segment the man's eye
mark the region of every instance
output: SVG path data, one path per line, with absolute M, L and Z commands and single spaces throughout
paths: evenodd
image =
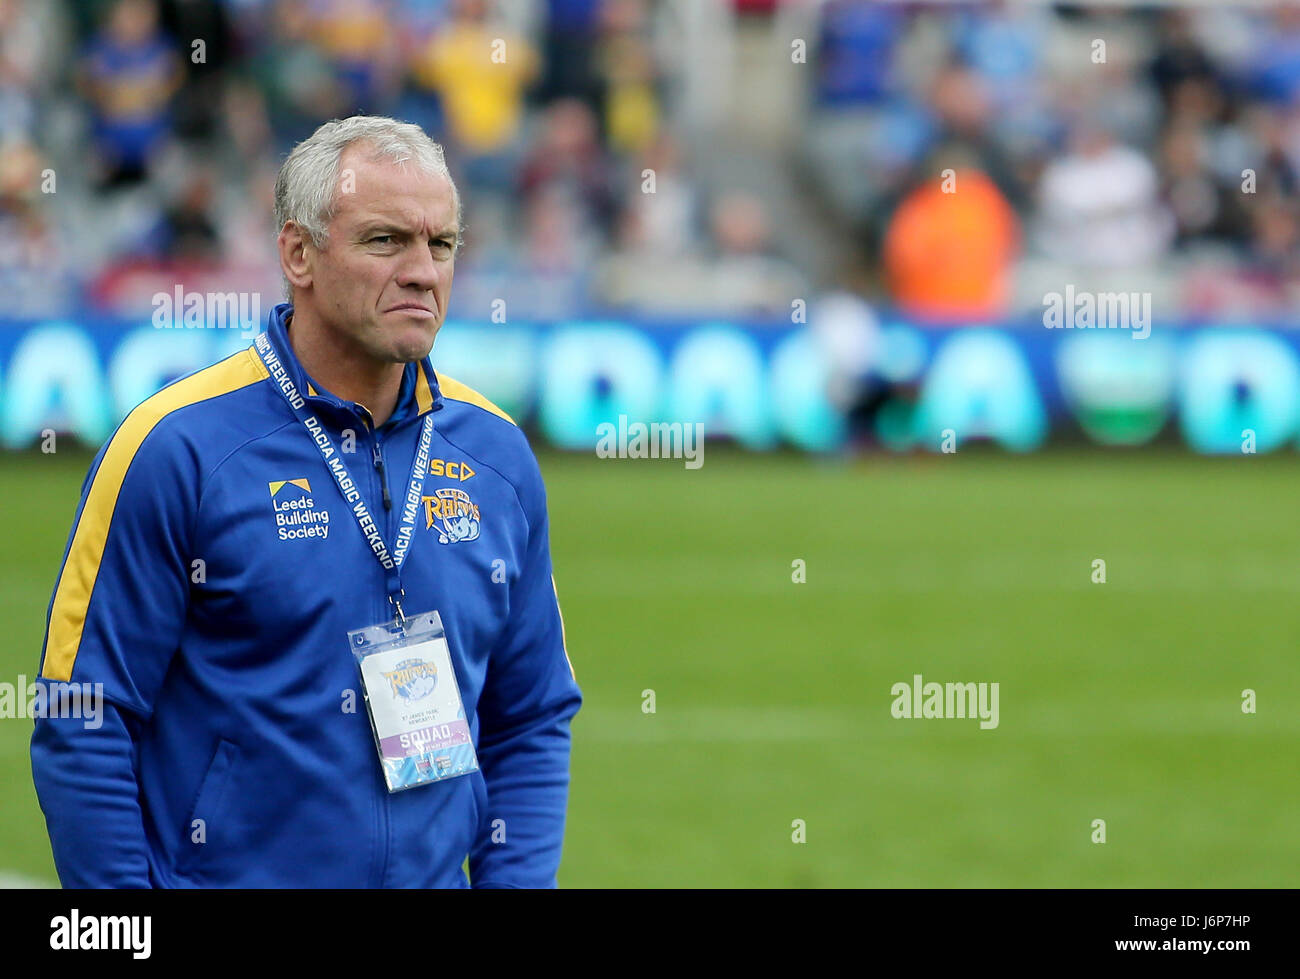
M 393 235 L 380 235 L 374 236 L 368 241 L 373 242 L 377 242 L 386 244 L 391 242 L 393 239 Z
M 453 244 L 449 239 L 438 239 L 431 243 L 434 250 L 440 253 L 448 252 L 452 250 Z

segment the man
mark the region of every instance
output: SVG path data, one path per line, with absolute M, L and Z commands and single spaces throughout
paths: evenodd
M 49 613 L 41 674 L 43 683 L 103 684 L 103 717 L 95 730 L 68 716 L 38 720 L 32 742 L 33 772 L 64 886 L 465 887 L 465 856 L 473 886 L 555 886 L 567 799 L 570 720 L 582 702 L 567 656 L 552 574 L 544 486 L 525 437 L 506 414 L 475 391 L 433 370 L 428 355 L 447 312 L 460 227 L 459 199 L 438 146 L 416 127 L 373 116 L 325 123 L 287 158 L 275 186 L 280 262 L 292 303 L 274 308 L 265 334 L 246 350 L 164 388 L 133 411 L 98 455 L 87 478 Z

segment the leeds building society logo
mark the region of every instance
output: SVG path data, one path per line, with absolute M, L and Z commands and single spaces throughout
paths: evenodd
M 435 665 L 418 658 L 411 658 L 399 662 L 395 670 L 382 674 L 391 683 L 393 694 L 409 701 L 421 699 L 433 692 L 437 683 L 437 670 Z
M 309 481 L 305 477 L 286 480 L 275 480 L 268 482 L 277 531 L 277 535 L 280 540 L 315 538 L 327 539 L 329 530 L 329 513 L 327 509 L 317 507 L 312 496 Z

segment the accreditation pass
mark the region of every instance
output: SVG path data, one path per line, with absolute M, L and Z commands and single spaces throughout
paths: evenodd
M 442 624 L 437 611 L 409 617 L 404 630 L 394 631 L 391 625 L 374 626 L 349 633 L 350 645 L 356 658 L 383 774 L 390 793 L 432 782 L 467 774 L 479 768 Z

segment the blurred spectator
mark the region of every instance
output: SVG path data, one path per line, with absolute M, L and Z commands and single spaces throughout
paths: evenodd
M 1300 297 L 1300 223 L 1300 215 L 1295 198 L 1274 197 L 1263 199 L 1253 212 L 1254 224 L 1250 254 L 1256 282 L 1266 285 L 1275 298 L 1272 305 L 1276 308 L 1295 303 Z
M 831 0 L 822 9 L 821 31 L 817 62 L 816 102 L 824 107 L 858 107 L 880 103 L 894 91 L 893 53 L 903 32 L 905 14 L 897 8 L 856 3 L 851 0 Z
M 942 179 L 938 175 L 922 183 L 907 196 L 890 220 L 885 236 L 884 261 L 890 296 L 903 312 L 928 320 L 992 319 L 1007 314 L 1012 290 L 1011 276 L 1020 241 L 1020 221 L 991 178 L 977 170 L 961 166 Z
M 709 211 L 709 228 L 713 244 L 710 254 L 697 251 L 662 252 L 641 247 L 629 249 L 607 259 L 601 269 L 601 294 L 613 308 L 630 306 L 676 316 L 692 314 L 767 318 L 780 317 L 788 323 L 793 301 L 808 294 L 808 282 L 790 262 L 773 252 L 770 218 L 762 199 L 742 191 L 729 191 L 719 197 Z M 630 223 L 628 232 L 635 235 L 642 230 Z
M 793 300 L 805 291 L 805 284 L 796 269 L 785 259 L 777 256 L 772 249 L 772 229 L 768 209 L 759 197 L 741 192 L 731 192 L 722 196 L 714 205 L 711 212 L 711 230 L 717 253 L 709 273 L 714 284 L 717 306 L 723 309 L 758 315 L 789 314 Z
M 1050 14 L 1041 8 L 1016 5 L 999 0 L 994 3 L 954 12 L 951 30 L 954 46 L 966 64 L 984 80 L 994 101 L 1003 108 L 1031 95 L 1041 76 L 1041 54 L 1051 27 Z
M 563 98 L 546 109 L 534 147 L 521 166 L 519 190 L 526 203 L 561 184 L 581 228 L 603 236 L 607 236 L 613 227 L 615 211 L 615 193 L 610 162 L 607 153 L 598 140 L 596 121 L 588 106 L 577 100 Z
M 415 57 L 411 70 L 417 83 L 438 94 L 445 116 L 448 141 L 469 181 L 494 188 L 506 188 L 518 154 L 526 91 L 539 72 L 538 55 L 528 39 L 489 22 L 486 0 L 454 0 L 450 19 Z
M 1284 193 L 1295 193 L 1300 183 L 1300 100 L 1292 106 L 1261 106 L 1250 115 L 1251 134 L 1256 146 L 1260 182 L 1274 187 Z
M 683 254 L 690 248 L 697 224 L 699 205 L 698 192 L 684 168 L 680 143 L 671 133 L 663 132 L 641 160 L 635 174 L 635 185 L 626 196 L 627 202 L 620 218 L 619 238 L 622 248 L 649 254 Z M 642 173 L 648 170 L 654 175 L 654 193 L 642 192 Z
M 267 103 L 262 91 L 251 79 L 233 75 L 226 83 L 222 92 L 222 113 L 224 125 L 224 135 L 228 137 L 229 147 L 241 160 L 253 159 L 265 152 L 271 151 L 275 144 L 275 136 L 267 111 Z
M 91 40 L 81 59 L 80 89 L 91 106 L 94 147 L 97 155 L 100 187 L 106 188 L 137 183 L 147 175 L 149 161 L 168 134 L 168 106 L 181 81 L 180 65 L 171 40 L 159 31 L 157 9 L 152 0 L 118 0 L 109 9 L 102 30 Z
M 599 17 L 604 0 L 545 0 L 546 20 L 543 36 L 542 59 L 543 66 L 537 94 L 541 102 L 546 103 L 562 98 L 571 97 L 586 101 L 594 113 L 600 110 L 598 85 L 594 65 Z
M 813 63 L 815 72 L 807 150 L 809 163 L 834 208 L 854 223 L 866 221 L 880 197 L 903 182 L 909 167 L 915 163 L 931 137 L 929 116 L 901 89 L 895 75 L 895 55 L 905 33 L 906 15 L 898 6 L 858 4 L 848 0 L 832 0 L 822 8 L 820 30 Z
M 1179 94 L 1190 86 L 1196 89 L 1217 86 L 1215 66 L 1195 36 L 1193 18 L 1190 11 L 1175 10 L 1166 12 L 1162 15 L 1157 54 L 1151 62 L 1150 74 L 1166 105 L 1172 107 L 1179 99 Z
M 218 141 L 217 127 L 221 118 L 223 83 L 232 66 L 232 31 L 225 5 L 218 3 L 195 3 L 188 0 L 170 0 L 161 6 L 162 31 L 168 36 L 177 40 L 184 68 L 183 81 L 175 96 L 172 108 L 172 134 L 183 140 L 207 141 L 211 145 Z
M 1206 148 L 1203 132 L 1194 123 L 1184 122 L 1170 127 L 1162 140 L 1161 157 L 1164 164 L 1164 178 L 1161 197 L 1172 213 L 1175 223 L 1175 245 L 1182 246 L 1191 241 L 1214 236 L 1224 231 L 1225 211 L 1219 190 L 1206 166 Z
M 71 271 L 68 250 L 64 248 L 46 209 L 42 207 L 41 181 L 44 162 L 31 144 L 14 140 L 0 147 L 0 294 L 5 297 L 5 315 L 19 318 L 47 315 L 62 312 L 65 290 Z
M 983 163 L 1018 209 L 1029 208 L 1028 187 L 1036 178 L 1040 161 L 1047 155 L 1058 128 L 1058 108 L 1054 103 L 1052 86 L 1043 61 L 1053 26 L 1053 15 L 1046 6 L 1000 2 L 967 8 L 953 18 L 951 33 L 954 50 L 961 62 L 979 77 L 987 107 L 982 143 L 997 152 L 1002 161 L 997 163 L 986 156 Z
M 58 46 L 63 31 L 58 6 L 31 0 L 0 0 L 0 144 L 10 139 L 24 138 L 34 134 L 38 112 L 37 97 L 53 81 L 62 61 Z
M 1174 221 L 1158 199 L 1158 177 L 1150 160 L 1138 151 L 1117 143 L 1106 129 L 1092 119 L 1080 119 L 1072 132 L 1069 152 L 1049 164 L 1043 174 L 1039 190 L 1042 223 L 1040 243 L 1046 255 L 1083 267 L 1130 267 L 1151 264 L 1165 253 L 1173 237 Z
M 1300 8 L 1292 4 L 1284 4 L 1270 14 L 1273 22 L 1254 60 L 1248 79 L 1254 94 L 1269 102 L 1295 104 L 1300 98 Z
M 601 102 L 604 138 L 614 153 L 630 153 L 645 149 L 655 138 L 660 122 L 660 109 L 656 91 L 657 71 L 646 33 L 646 9 L 643 0 L 608 0 L 602 11 L 602 36 L 599 47 L 598 62 L 603 84 Z
M 988 175 L 1014 206 L 1024 207 L 1027 195 L 1020 185 L 1017 173 L 993 129 L 994 98 L 992 88 L 973 70 L 954 62 L 937 71 L 928 95 L 928 101 L 934 121 L 934 139 L 936 146 L 959 146 L 968 164 Z
M 401 81 L 397 39 L 387 20 L 387 10 L 381 0 L 309 0 L 308 11 L 311 34 L 330 61 L 336 84 L 343 100 L 340 115 L 384 112 L 395 97 Z
M 599 251 L 599 240 L 591 227 L 582 223 L 580 217 L 581 210 L 571 196 L 572 187 L 561 184 L 551 184 L 545 186 L 529 198 L 525 214 L 525 249 L 522 266 L 531 273 L 558 278 L 570 278 L 582 274 Z
M 850 292 L 837 289 L 820 298 L 810 311 L 809 327 L 829 367 L 827 394 L 832 404 L 846 420 L 849 446 L 860 448 L 869 445 L 873 438 L 876 418 L 889 393 L 888 383 L 880 373 L 881 341 L 878 317 L 862 298 Z
M 212 212 L 216 193 L 216 178 L 211 166 L 192 160 L 185 168 L 179 184 L 150 235 L 145 251 L 161 262 L 171 261 L 198 264 L 217 264 L 223 255 L 218 228 Z
M 265 100 L 266 112 L 271 128 L 277 139 L 276 150 L 285 154 L 297 142 L 305 138 L 323 121 L 343 115 L 347 97 L 325 53 L 313 42 L 311 14 L 306 0 L 275 0 L 270 27 L 262 56 L 251 63 L 252 74 Z
M 266 269 L 279 289 L 279 258 L 276 240 L 279 230 L 274 224 L 274 188 L 278 167 L 276 160 L 266 158 L 254 162 L 248 169 L 242 182 L 229 190 L 216 212 L 222 250 L 226 256 L 244 266 Z

